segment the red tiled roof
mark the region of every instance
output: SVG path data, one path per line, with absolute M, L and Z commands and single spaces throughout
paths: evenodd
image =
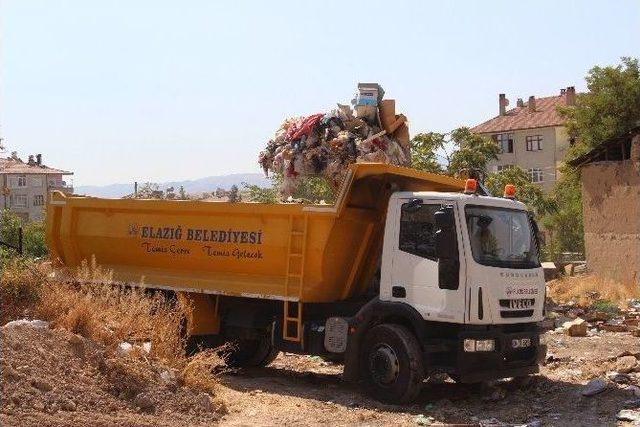
M 472 128 L 472 132 L 479 133 L 495 133 L 514 130 L 558 126 L 562 125 L 566 122 L 557 111 L 557 107 L 566 105 L 565 95 L 559 95 L 550 97 L 536 98 L 535 102 L 536 108 L 535 112 L 529 111 L 528 102 L 525 103 L 523 107 L 518 107 L 508 110 L 504 116 L 498 116 L 491 119 Z
M 49 167 L 45 165 L 38 165 L 36 164 L 30 165 L 19 159 L 9 158 L 0 158 L 0 174 L 55 174 L 72 175 L 74 173 Z

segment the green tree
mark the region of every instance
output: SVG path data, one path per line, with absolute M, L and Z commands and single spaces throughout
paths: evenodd
M 446 141 L 446 135 L 434 132 L 420 133 L 414 136 L 410 143 L 411 145 L 411 167 L 418 170 L 440 174 L 444 172 L 442 165 L 438 162 L 436 152 L 444 150 L 444 145 Z
M 494 196 L 502 196 L 506 184 L 513 184 L 516 188 L 516 198 L 527 205 L 529 209 L 538 214 L 544 213 L 547 209 L 547 203 L 540 187 L 532 183 L 529 174 L 518 166 L 505 169 L 502 169 L 500 172 L 488 175 L 485 181 L 486 186 Z
M 22 225 L 20 218 L 8 209 L 0 211 L 0 240 L 13 246 L 17 246 L 19 241 L 19 230 Z
M 557 260 L 562 252 L 584 252 L 583 219 L 582 196 L 579 172 L 566 167 L 562 170 L 563 174 L 557 182 L 547 199 L 547 213 L 542 219 L 542 225 L 549 234 L 549 239 L 547 239 L 545 251 L 549 259 Z
M 232 185 L 229 192 L 228 199 L 229 202 L 236 203 L 241 202 L 241 195 L 240 195 L 238 186 L 234 184 L 235 185 Z
M 588 73 L 585 79 L 587 83 L 588 92 L 577 94 L 575 106 L 560 107 L 559 112 L 567 118 L 566 127 L 569 135 L 577 139 L 577 143 L 572 148 L 568 155 L 570 159 L 587 151 L 603 141 L 622 133 L 640 124 L 640 66 L 637 58 L 622 57 L 621 64 L 614 66 L 594 66 Z
M 251 185 L 243 181 L 242 185 L 245 190 L 247 190 L 249 201 L 253 202 L 262 203 L 271 203 L 273 204 L 278 203 L 279 199 L 277 190 L 274 186 L 265 188 L 257 185 Z
M 23 229 L 23 252 L 26 256 L 39 258 L 48 255 L 48 250 L 45 239 L 46 228 L 45 221 L 41 221 L 36 221 L 26 224 Z
M 450 138 L 456 149 L 449 157 L 449 163 L 447 168 L 449 175 L 459 175 L 465 170 L 477 170 L 484 174 L 487 172 L 487 162 L 497 159 L 499 151 L 498 145 L 491 139 L 481 135 L 472 133 L 470 129 L 466 127 L 461 127 L 452 131 Z
M 321 177 L 304 177 L 301 180 L 295 192 L 291 197 L 294 199 L 301 200 L 308 203 L 317 203 L 324 202 L 332 205 L 335 201 L 335 191 L 326 179 Z M 282 201 L 279 189 L 282 188 L 283 176 L 280 174 L 273 174 L 271 177 L 271 187 L 263 187 L 243 183 L 243 187 L 248 190 L 248 196 L 250 201 L 262 203 L 278 203 Z
M 18 246 L 20 228 L 23 227 L 22 247 L 24 256 L 33 258 L 46 256 L 48 252 L 45 240 L 45 221 L 39 221 L 30 222 L 23 226 L 19 217 L 9 210 L 3 210 L 0 214 L 0 240 L 14 246 Z M 10 258 L 16 256 L 17 252 L 8 248 L 0 247 L 0 258 Z
M 464 171 L 479 170 L 482 174 L 486 174 L 487 162 L 497 158 L 499 149 L 496 143 L 487 137 L 472 133 L 468 127 L 461 127 L 444 134 L 433 132 L 417 134 L 411 141 L 412 153 L 412 167 L 420 170 L 437 173 L 442 173 L 453 176 L 464 175 Z M 445 164 L 441 165 L 437 160 L 439 150 L 443 153 L 442 158 Z M 452 147 L 452 152 L 447 152 L 446 147 Z
M 574 158 L 596 146 L 607 139 L 624 132 L 640 124 L 640 65 L 638 59 L 623 57 L 620 64 L 615 66 L 596 66 L 589 70 L 586 79 L 588 92 L 576 95 L 576 105 L 559 108 L 560 113 L 567 119 L 565 126 L 569 135 L 575 138 L 577 142 L 570 148 L 565 160 Z M 562 175 L 555 185 L 547 200 L 548 211 L 542 220 L 543 227 L 550 233 L 546 249 L 549 258 L 556 260 L 561 252 L 584 252 L 582 195 L 580 180 L 580 171 L 565 165 L 562 169 Z

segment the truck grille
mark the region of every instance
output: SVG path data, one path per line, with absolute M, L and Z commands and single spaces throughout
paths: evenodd
M 531 317 L 534 312 L 533 308 L 528 310 L 504 310 L 500 312 L 501 317 L 504 318 L 518 318 Z
M 514 310 L 515 309 L 528 309 L 533 307 L 535 303 L 535 299 L 532 298 L 528 299 L 500 299 L 499 301 L 500 307 Z

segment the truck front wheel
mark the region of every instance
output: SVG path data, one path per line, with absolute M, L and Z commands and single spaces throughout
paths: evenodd
M 223 352 L 222 356 L 228 367 L 263 367 L 269 365 L 276 358 L 278 351 L 274 348 L 269 339 L 267 337 L 258 339 L 243 339 L 230 343 L 230 347 Z
M 416 398 L 420 391 L 424 375 L 424 368 L 422 354 L 416 337 L 405 326 L 393 324 L 384 324 L 374 327 L 365 335 L 363 343 L 360 362 L 361 374 L 366 386 L 366 391 L 380 401 L 391 403 L 407 403 Z

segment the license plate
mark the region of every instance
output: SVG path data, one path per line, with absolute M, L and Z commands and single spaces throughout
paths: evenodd
M 521 338 L 519 339 L 512 339 L 512 348 L 517 349 L 522 348 L 526 348 L 531 346 L 531 339 L 529 338 Z

